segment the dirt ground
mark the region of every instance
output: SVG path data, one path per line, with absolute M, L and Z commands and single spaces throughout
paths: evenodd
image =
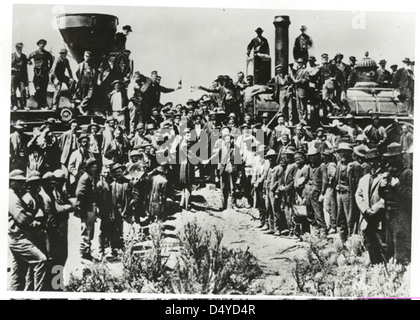
M 228 248 L 248 249 L 257 258 L 264 272 L 263 277 L 254 281 L 253 286 L 256 292 L 263 294 L 284 295 L 291 295 L 294 291 L 295 283 L 292 276 L 293 262 L 294 257 L 302 257 L 305 253 L 305 244 L 299 241 L 266 234 L 257 227 L 260 223 L 258 219 L 258 213 L 256 209 L 240 208 L 236 210 L 229 208 L 221 212 L 221 191 L 212 185 L 208 185 L 204 188 L 193 191 L 192 196 L 192 211 L 176 211 L 163 224 L 163 231 L 164 241 L 167 245 L 169 255 L 173 255 L 172 263 L 174 263 L 178 245 L 177 235 L 187 222 L 196 220 L 199 226 L 205 229 L 211 229 L 215 227 L 223 232 L 222 245 Z M 89 263 L 81 260 L 79 255 L 80 233 L 80 220 L 71 214 L 69 220 L 69 230 L 68 237 L 69 245 L 68 258 L 65 269 L 65 281 L 68 281 L 70 273 L 77 275 L 81 273 L 85 265 Z M 95 224 L 95 234 L 92 246 L 93 255 L 99 257 L 98 253 L 99 219 Z M 108 264 L 110 270 L 117 275 L 122 271 L 122 265 L 118 262 Z M 172 204 L 170 210 L 176 206 Z

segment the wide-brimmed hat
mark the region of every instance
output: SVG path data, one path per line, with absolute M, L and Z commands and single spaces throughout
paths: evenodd
M 366 160 L 378 158 L 380 157 L 380 154 L 378 150 L 376 149 L 378 148 L 371 148 L 373 149 L 369 149 L 366 154 L 365 157 Z
M 378 64 L 382 65 L 380 64 L 386 64 L 387 62 L 387 61 L 383 59 L 381 60 L 380 60 Z
M 59 50 L 59 54 L 66 53 L 68 53 L 67 49 L 63 48 Z
M 123 172 L 126 168 L 126 166 L 122 164 L 118 163 L 114 163 L 110 168 L 111 173 L 112 172 L 118 169 L 122 168 L 123 170 Z
M 313 56 L 309 56 L 308 61 L 316 61 L 317 59 Z
M 25 181 L 27 180 L 25 176 L 23 171 L 19 169 L 15 169 L 9 173 L 9 180 L 21 181 Z
M 240 128 L 243 129 L 248 128 L 249 129 L 252 127 L 247 123 L 245 123 L 241 125 Z
M 45 39 L 41 39 L 39 40 L 38 40 L 36 44 L 38 45 L 42 43 L 44 43 L 46 46 L 47 42 Z
M 17 42 L 15 45 L 15 47 L 23 47 L 23 43 L 21 42 Z
M 335 60 L 338 56 L 339 57 L 343 58 L 345 56 L 341 53 L 336 53 L 336 54 L 334 58 Z
M 189 105 L 197 103 L 196 102 L 196 101 L 192 99 L 188 99 L 186 103 L 186 105 Z
M 384 157 L 388 157 L 397 156 L 402 154 L 402 148 L 401 144 L 394 142 L 387 146 L 387 152 L 383 154 Z
M 322 155 L 327 156 L 329 156 L 333 154 L 333 153 L 332 149 L 328 148 L 326 148 L 322 153 Z
M 26 128 L 25 127 L 24 121 L 19 119 L 20 120 L 17 120 L 13 126 L 14 128 L 18 130 Z
M 307 156 L 319 155 L 319 151 L 315 148 L 313 147 L 309 147 L 307 152 Z
M 409 58 L 405 58 L 405 59 L 401 61 L 404 63 L 406 63 L 411 64 L 411 60 Z
M 294 155 L 295 152 L 296 151 L 289 148 L 287 148 L 283 153 L 283 154 L 288 155 Z
M 114 80 L 111 84 L 111 86 L 114 86 L 116 84 L 122 84 L 122 80 L 116 79 L 118 80 Z
M 353 151 L 353 150 L 350 145 L 349 143 L 343 142 L 344 143 L 339 143 L 337 151 L 349 151 L 349 152 Z
M 355 147 L 354 147 L 353 151 L 355 155 L 359 156 L 360 157 L 365 158 L 368 150 L 369 150 L 366 146 L 362 145 L 360 145 Z
M 98 164 L 98 161 L 94 158 L 89 158 L 86 162 L 85 166 L 87 167 L 85 168 L 88 168 L 93 165 L 96 164 Z
M 88 134 L 84 133 L 80 135 L 77 140 L 79 143 L 84 139 L 88 139 L 89 140 L 90 138 Z
M 278 153 L 274 152 L 276 151 L 272 149 L 270 149 L 265 156 L 265 158 L 277 157 Z
M 141 152 L 140 152 L 136 149 L 135 149 L 131 151 L 130 150 L 129 157 L 136 156 L 141 156 Z
M 31 171 L 28 175 L 26 182 L 26 183 L 39 182 L 41 181 L 41 174 L 37 171 Z
M 128 32 L 133 32 L 131 26 L 130 25 L 126 25 L 122 27 L 122 29 Z

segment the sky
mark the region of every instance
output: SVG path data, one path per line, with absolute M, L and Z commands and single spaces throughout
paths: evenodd
M 218 74 L 229 75 L 235 79 L 238 71 L 246 71 L 246 48 L 251 39 L 256 36 L 254 30 L 260 26 L 264 31 L 263 36 L 268 39 L 274 68 L 274 30 L 273 20 L 276 15 L 289 15 L 291 23 L 289 29 L 289 62 L 291 59 L 294 40 L 300 33 L 300 25 L 306 25 L 314 43 L 310 53 L 320 60 L 320 55 L 325 52 L 332 56 L 339 52 L 343 54 L 345 62 L 352 55 L 359 59 L 363 58 L 365 52 L 369 51 L 370 57 L 378 61 L 385 58 L 388 62 L 388 66 L 395 63 L 401 65 L 401 60 L 406 57 L 414 59 L 415 41 L 414 43 L 415 18 L 414 13 L 395 12 L 331 11 L 248 9 L 186 8 L 170 8 L 121 6 L 43 5 L 22 5 L 18 4 L 13 7 L 12 43 L 24 42 L 24 52 L 29 53 L 37 48 L 36 43 L 41 37 L 48 41 L 46 48 L 55 55 L 64 44 L 56 25 L 55 16 L 59 13 L 104 13 L 117 16 L 119 20 L 118 32 L 126 24 L 131 25 L 133 32 L 127 39 L 127 48 L 132 51 L 131 57 L 134 61 L 134 69 L 148 76 L 152 70 L 158 70 L 162 78 L 162 86 L 175 87 L 182 78 L 183 89 L 174 93 L 162 95 L 161 102 L 172 101 L 176 103 L 185 103 L 188 98 L 197 98 L 206 92 L 191 90 L 191 86 L 201 85 L 209 87 Z M 73 70 L 76 70 L 76 62 L 72 61 Z

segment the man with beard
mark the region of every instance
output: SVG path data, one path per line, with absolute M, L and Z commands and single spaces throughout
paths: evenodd
M 111 142 L 108 147 L 105 151 L 105 158 L 111 160 L 115 163 L 124 163 L 128 162 L 128 154 L 130 147 L 128 142 L 124 136 L 123 135 L 123 129 L 119 126 L 115 129 L 114 134 L 114 138 Z
M 47 90 L 49 82 L 49 73 L 53 63 L 53 57 L 50 52 L 46 51 L 45 48 L 47 41 L 41 38 L 37 43 L 39 49 L 31 53 L 28 57 L 28 64 L 32 64 L 31 60 L 34 59 L 34 72 L 33 83 L 36 91 L 34 97 L 38 105 L 38 108 L 46 109 L 48 108 L 47 97 Z
M 309 87 L 309 75 L 305 68 L 305 62 L 306 62 L 303 58 L 299 58 L 297 61 L 298 68 L 291 76 L 293 82 L 295 87 L 296 97 L 296 104 L 298 115 L 299 121 L 306 120 L 307 116 L 307 98 L 308 100 L 307 94 Z
M 39 168 L 39 173 L 43 174 L 49 171 L 53 171 L 61 168 L 61 164 L 60 160 L 61 156 L 61 151 L 57 140 L 53 133 L 49 130 L 47 130 L 42 134 L 44 139 L 41 139 L 39 147 L 40 152 L 42 155 L 42 162 Z M 28 143 L 28 148 L 31 149 L 33 145 L 37 143 L 33 140 Z
M 336 198 L 335 193 L 333 187 L 335 181 L 337 168 L 336 163 L 334 160 L 334 156 L 331 149 L 325 149 L 321 154 L 321 158 L 325 165 L 326 169 L 327 179 L 325 192 L 324 196 L 323 207 L 325 216 L 328 223 L 328 234 L 335 234 L 337 231 L 337 217 Z
M 396 262 L 405 265 L 411 263 L 411 243 L 412 209 L 412 181 L 413 175 L 412 170 L 405 167 L 403 162 L 403 158 L 400 144 L 396 143 L 392 143 L 387 147 L 387 151 L 383 156 L 387 166 L 388 171 L 383 174 L 379 184 L 379 196 L 385 200 L 386 224 L 387 260 L 394 258 Z
M 386 254 L 386 250 L 384 242 L 385 234 L 384 226 L 385 220 L 385 208 L 384 199 L 379 196 L 379 186 L 382 179 L 382 172 L 380 164 L 380 155 L 376 149 L 370 149 L 366 155 L 366 159 L 370 166 L 370 171 L 360 179 L 355 197 L 356 202 L 361 213 L 360 222 L 360 231 L 362 232 L 364 239 L 364 243 L 369 253 L 370 260 L 372 264 L 387 263 Z
M 364 132 L 364 133 L 368 140 L 368 147 L 371 148 L 377 148 L 380 153 L 384 153 L 386 146 L 385 144 L 387 139 L 387 134 L 385 129 L 380 123 L 379 117 L 376 113 L 370 117 L 372 118 L 371 119 L 372 123 L 365 127 Z
M 257 37 L 253 38 L 247 47 L 247 56 L 249 57 L 250 54 L 253 49 L 254 56 L 255 55 L 259 54 L 266 55 L 270 55 L 269 46 L 267 39 L 262 36 L 263 31 L 262 28 L 258 27 L 255 31 L 257 33 Z
M 98 164 L 96 159 L 90 158 L 86 163 L 86 167 L 85 171 L 80 178 L 77 184 L 76 193 L 75 216 L 80 217 L 82 226 L 81 231 L 82 240 L 80 246 L 81 259 L 93 260 L 91 253 L 91 245 L 94 234 L 95 224 L 98 209 L 99 195 L 97 187 L 98 177 L 97 178 Z
M 309 180 L 307 184 L 306 203 L 308 221 L 314 226 L 316 234 L 322 237 L 326 237 L 326 226 L 323 209 L 323 204 L 328 180 L 326 166 L 321 161 L 319 152 L 316 148 L 310 147 L 307 154 L 310 163 L 309 174 Z
M 83 173 L 85 169 L 88 159 L 94 158 L 94 154 L 89 150 L 89 142 L 90 142 L 88 134 L 82 134 L 78 140 L 80 147 L 72 153 L 69 160 L 68 170 L 69 174 L 70 193 L 73 194 L 76 187 L 79 179 Z
M 22 291 L 25 287 L 25 277 L 27 273 L 28 267 L 33 268 L 33 275 L 34 291 L 40 291 L 45 290 L 45 282 L 47 257 L 33 242 L 31 235 L 40 224 L 34 220 L 36 213 L 31 211 L 22 199 L 25 192 L 25 183 L 26 179 L 22 171 L 17 169 L 12 171 L 9 175 L 9 184 L 8 239 L 9 249 L 12 255 L 12 261 L 10 290 L 15 291 Z

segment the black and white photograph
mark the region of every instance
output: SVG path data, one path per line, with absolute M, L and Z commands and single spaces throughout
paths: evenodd
M 112 293 L 116 297 L 128 294 L 146 298 L 171 296 L 224 298 L 331 299 L 413 298 L 415 235 L 414 184 L 415 115 L 416 9 L 401 6 L 400 10 L 349 10 L 338 7 L 282 8 L 280 3 L 262 8 L 171 6 L 94 2 L 83 4 L 12 4 L 10 43 L 2 42 L 3 59 L 10 59 L 2 75 L 7 99 L 3 99 L 3 128 L 10 127 L 8 137 L 9 158 L 2 154 L 4 177 L 8 176 L 8 217 L 7 248 L 1 258 L 7 262 L 6 280 L 8 295 L 24 291 L 36 294 Z

